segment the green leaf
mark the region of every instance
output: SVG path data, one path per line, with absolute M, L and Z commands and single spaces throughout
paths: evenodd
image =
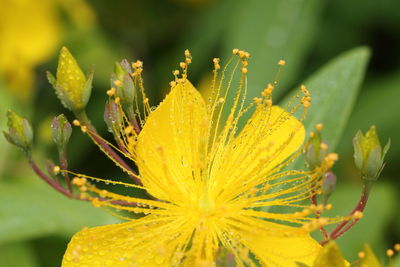
M 232 2 L 230 4 L 236 6 L 231 15 L 225 35 L 222 47 L 224 53 L 231 53 L 233 48 L 237 48 L 250 52 L 252 56 L 249 64 L 248 81 L 248 99 L 258 96 L 268 83 L 272 81 L 278 69 L 277 62 L 281 59 L 285 59 L 287 63 L 279 80 L 281 86 L 289 85 L 294 79 L 296 74 L 305 63 L 306 52 L 312 43 L 313 38 L 313 34 L 318 24 L 319 15 L 323 5 L 323 1 L 313 0 L 270 0 L 266 1 L 254 0 L 249 0 L 244 5 L 242 1 Z M 282 89 L 277 91 L 278 94 L 283 93 Z
M 400 98 L 400 72 L 398 71 L 392 75 L 370 82 L 362 92 L 359 97 L 353 113 L 350 118 L 348 126 L 343 136 L 344 142 L 341 143 L 338 150 L 342 153 L 348 154 L 352 154 L 351 140 L 357 130 L 365 130 L 369 128 L 371 124 L 375 124 L 384 143 L 389 138 L 391 139 L 393 144 L 400 144 L 400 128 L 398 111 L 399 109 L 398 101 L 394 101 Z M 395 159 L 400 153 L 400 146 L 392 146 L 388 154 L 388 162 Z
M 38 261 L 35 256 L 31 248 L 28 244 L 20 243 L 10 243 L 6 244 L 0 245 L 0 257 L 2 266 L 13 267 L 38 267 L 39 265 Z
M 70 236 L 85 226 L 89 227 L 113 223 L 117 223 L 117 219 L 108 214 L 103 210 L 92 207 L 91 204 L 69 199 L 58 193 L 36 177 L 28 176 L 21 180 L 10 183 L 3 181 L 0 182 L 0 216 L 0 243 L 22 240 L 53 234 L 60 234 Z
M 366 67 L 370 54 L 369 49 L 364 47 L 360 47 L 351 50 L 341 55 L 329 62 L 304 82 L 311 94 L 312 100 L 311 106 L 308 111 L 305 121 L 303 122 L 307 132 L 312 131 L 317 123 L 323 123 L 324 127 L 322 134 L 323 140 L 328 144 L 331 151 L 334 150 L 342 134 L 354 105 L 358 92 L 364 77 Z M 287 104 L 298 91 L 296 88 L 293 93 L 283 100 L 283 103 Z

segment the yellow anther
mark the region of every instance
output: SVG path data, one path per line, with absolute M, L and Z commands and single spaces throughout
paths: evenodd
M 321 149 L 325 151 L 328 149 L 328 145 L 325 143 L 321 143 L 320 146 Z
M 229 122 L 233 120 L 233 118 L 234 118 L 232 114 L 230 114 L 227 119 Z
M 363 213 L 360 211 L 356 211 L 353 215 L 352 217 L 355 219 L 361 219 L 363 217 Z
M 169 83 L 171 87 L 177 86 L 175 85 L 178 84 L 174 81 L 172 81 Z
M 73 119 L 73 125 L 76 126 L 80 126 L 80 124 L 81 126 L 80 121 L 75 119 L 74 121 Z
M 394 255 L 394 251 L 392 249 L 388 249 L 387 251 L 386 249 L 386 254 L 388 257 L 392 257 Z
M 248 65 L 248 61 L 247 60 L 243 60 L 242 62 L 242 66 L 245 67 L 249 66 Z
M 120 103 L 120 97 L 116 97 L 114 100 L 114 101 L 116 104 Z
M 186 58 L 185 61 L 186 64 L 191 64 L 192 62 L 191 58 Z
M 241 50 L 238 52 L 239 57 L 241 58 L 245 58 L 246 56 L 246 52 Z
M 305 101 L 303 104 L 304 107 L 307 108 L 311 106 L 311 103 L 309 101 Z
M 260 103 L 262 102 L 262 99 L 258 97 L 254 97 L 256 98 L 253 98 L 253 101 L 259 104 Z
M 286 63 L 286 61 L 284 60 L 279 60 L 277 64 L 281 66 L 284 66 Z
M 361 259 L 365 258 L 365 252 L 361 251 L 359 252 L 358 253 L 358 258 Z
M 114 85 L 118 86 L 122 86 L 122 82 L 119 80 L 115 80 L 114 83 Z
M 180 66 L 183 70 L 184 69 L 187 67 L 187 64 L 183 62 L 180 62 Z
M 109 96 L 113 96 L 114 95 L 116 91 L 115 88 L 110 88 L 112 89 L 107 90 L 107 95 Z
M 315 136 L 315 133 L 314 132 L 310 132 L 309 137 L 310 135 L 310 139 L 311 138 Z
M 394 246 L 394 248 L 398 253 L 400 250 L 400 243 L 396 243 Z
M 232 52 L 234 55 L 238 54 L 239 50 L 240 49 L 233 49 Z
M 337 153 L 329 153 L 327 156 L 328 160 L 335 161 L 337 161 L 339 157 Z
M 315 127 L 315 129 L 320 131 L 321 130 L 323 129 L 323 124 L 322 123 L 318 123 Z
M 86 192 L 81 192 L 80 194 L 80 198 L 83 199 L 88 199 L 89 198 L 89 194 L 85 193 Z
M 131 125 L 127 126 L 124 130 L 125 134 L 129 134 L 133 132 L 133 127 Z
M 144 98 L 143 101 L 144 104 L 146 104 L 150 101 L 149 100 L 148 98 Z
M 226 100 L 224 98 L 220 97 L 218 100 L 219 103 L 222 103 Z
M 267 100 L 266 101 L 266 102 L 268 106 L 272 106 L 272 101 L 273 100 L 269 99 Z
M 103 204 L 102 203 L 98 198 L 94 198 L 91 202 L 94 207 L 99 207 Z
M 84 178 L 74 177 L 72 180 L 72 184 L 76 185 L 77 186 L 81 186 L 85 185 L 86 181 L 87 181 L 86 178 Z
M 220 63 L 220 59 L 218 58 L 214 58 L 213 61 L 214 64 L 219 64 Z
M 54 166 L 53 169 L 53 173 L 57 175 L 57 173 L 58 175 L 60 171 L 60 167 L 58 166 Z
M 325 208 L 327 210 L 331 210 L 332 208 L 332 203 L 331 205 L 330 203 L 326 205 Z
M 246 58 L 250 58 L 251 54 L 249 52 L 245 52 L 245 56 Z
M 241 71 L 244 75 L 245 74 L 248 72 L 248 69 L 244 67 L 241 69 Z
M 175 70 L 171 73 L 174 73 L 172 74 L 176 76 L 179 75 L 180 71 L 179 73 L 179 70 Z
M 135 61 L 137 62 L 132 63 L 132 67 L 135 69 L 142 68 L 143 66 L 143 62 L 139 60 Z
M 87 126 L 81 126 L 81 130 L 83 133 L 87 132 Z
M 190 58 L 191 56 L 191 54 L 189 50 L 187 49 L 184 51 L 185 57 Z

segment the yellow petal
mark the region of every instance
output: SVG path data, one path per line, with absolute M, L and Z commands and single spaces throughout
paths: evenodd
M 305 135 L 305 131 L 301 122 L 297 120 L 294 116 L 277 106 L 268 107 L 259 105 L 243 129 L 233 141 L 226 147 L 224 147 L 222 152 L 223 156 L 214 164 L 214 170 L 212 174 L 217 183 L 220 182 L 220 188 L 224 188 L 228 184 L 239 189 L 243 183 L 250 183 L 255 182 L 255 185 L 264 181 L 256 179 L 259 177 L 266 177 L 272 169 L 281 163 L 296 151 L 303 143 Z M 245 190 L 248 189 L 241 187 Z M 219 178 L 224 177 L 224 179 Z
M 189 81 L 175 85 L 163 102 L 149 116 L 139 136 L 136 149 L 138 158 L 137 163 L 142 177 L 141 179 L 144 185 L 148 187 L 148 191 L 154 196 L 159 199 L 170 201 L 176 203 L 187 202 L 186 197 L 192 194 L 191 190 L 197 188 L 194 184 L 196 179 L 199 180 L 199 171 L 204 161 L 206 136 L 205 134 L 208 121 L 205 104 L 203 99 L 199 93 L 192 85 Z
M 137 220 L 125 223 L 103 226 L 92 228 L 86 228 L 75 234 L 69 243 L 62 262 L 62 267 L 95 267 L 116 266 L 120 267 L 143 266 L 172 266 L 172 262 L 180 255 L 175 253 L 178 249 L 186 243 L 183 241 L 188 239 L 191 235 L 183 231 L 179 232 L 180 224 L 166 220 L 161 220 L 155 216 L 150 215 Z M 165 233 L 166 228 L 177 233 L 174 237 L 170 239 L 171 235 Z
M 310 237 L 308 233 L 300 228 L 291 227 L 274 223 L 251 218 L 252 219 L 247 219 L 243 225 L 235 225 L 238 229 L 237 232 L 241 238 L 240 242 L 248 248 L 264 266 L 272 266 L 297 267 L 296 262 L 301 262 L 308 265 L 312 265 L 321 247 L 317 241 Z
M 335 242 L 329 242 L 329 243 L 325 245 L 318 255 L 313 265 L 311 266 L 316 267 L 343 267 L 348 266 L 348 265 L 342 255 L 339 248 Z

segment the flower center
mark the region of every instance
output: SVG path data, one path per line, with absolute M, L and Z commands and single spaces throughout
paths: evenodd
M 212 214 L 215 210 L 215 204 L 214 200 L 210 197 L 208 193 L 203 193 L 203 195 L 199 198 L 198 205 L 199 213 L 203 216 L 208 216 Z

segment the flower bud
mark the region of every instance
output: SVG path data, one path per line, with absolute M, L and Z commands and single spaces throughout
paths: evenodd
M 324 198 L 324 202 L 326 203 L 331 194 L 334 192 L 336 184 L 337 179 L 335 174 L 331 172 L 327 172 L 326 174 L 325 172 L 322 182 L 322 193 Z
M 384 166 L 384 158 L 387 152 L 390 147 L 390 139 L 387 143 L 383 149 L 382 149 L 379 138 L 376 131 L 376 128 L 373 124 L 364 136 L 361 131 L 358 131 L 356 135 L 353 139 L 355 165 L 361 172 L 363 179 L 375 181 L 378 178 Z
M 313 169 L 321 165 L 323 161 L 327 154 L 327 150 L 325 149 L 326 145 L 326 144 L 322 142 L 321 132 L 317 130 L 317 131 L 313 133 L 310 137 L 309 143 L 307 147 L 306 148 L 305 159 L 310 169 Z
M 30 124 L 27 119 L 21 117 L 11 110 L 8 110 L 7 113 L 8 120 L 7 124 L 9 128 L 7 132 L 3 132 L 4 135 L 8 142 L 17 146 L 27 152 L 30 151 L 33 139 L 33 133 L 32 128 Z
M 123 112 L 120 106 L 113 101 L 107 101 L 104 112 L 104 120 L 107 125 L 109 132 L 111 132 L 115 134 L 120 132 L 121 131 L 121 127 L 123 123 Z
M 122 105 L 126 108 L 133 104 L 134 98 L 134 82 L 131 75 L 132 71 L 128 61 L 125 59 L 120 62 L 116 62 L 114 67 L 114 71 L 111 78 L 111 87 L 116 88 L 116 96 L 120 98 Z
M 59 99 L 66 108 L 74 112 L 83 110 L 86 106 L 89 100 L 92 87 L 93 71 L 92 69 L 87 77 L 85 76 L 75 59 L 66 47 L 63 47 L 60 52 L 56 78 L 49 72 L 46 73 L 49 81 L 53 86 Z
M 72 132 L 72 129 L 71 125 L 63 114 L 59 115 L 59 116 L 55 117 L 51 125 L 53 139 L 54 141 L 60 149 L 64 149 L 64 148 L 68 142 Z

